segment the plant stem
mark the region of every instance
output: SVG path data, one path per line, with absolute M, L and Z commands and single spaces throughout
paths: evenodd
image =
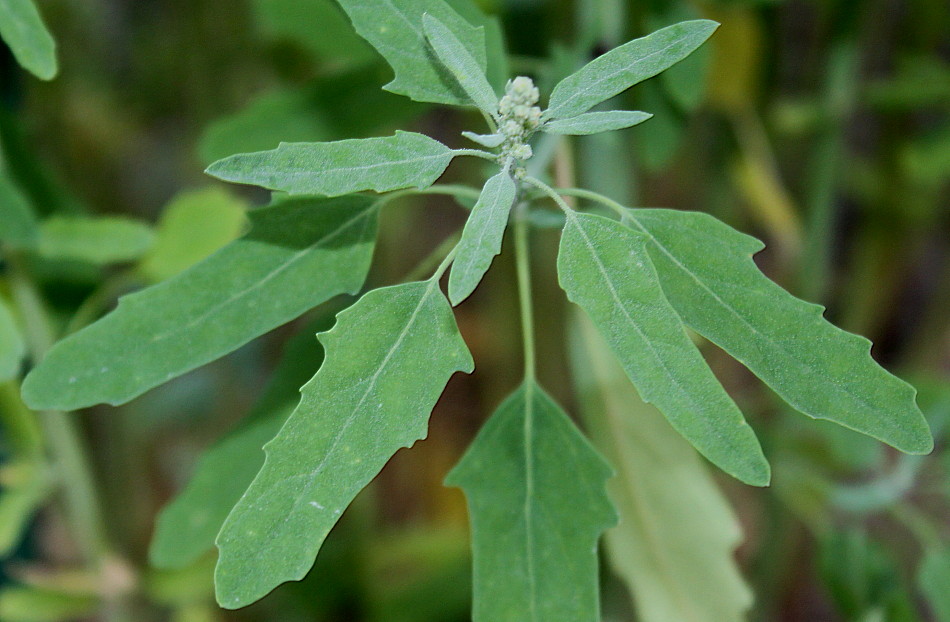
M 622 217 L 626 214 L 626 208 L 616 201 L 610 198 L 593 191 L 577 188 L 556 188 L 551 191 L 561 195 L 574 196 L 600 203 L 611 209 Z
M 569 219 L 574 217 L 574 211 L 572 207 L 565 202 L 558 192 L 540 180 L 531 176 L 526 176 L 524 179 L 525 182 L 539 189 L 546 195 L 555 201 Z
M 518 205 L 514 226 L 514 232 L 517 276 L 524 357 L 525 379 L 530 384 L 536 379 L 536 368 L 534 334 L 534 325 L 530 269 L 530 252 L 528 230 L 527 203 L 523 202 Z
M 444 240 L 415 266 L 415 267 L 406 274 L 404 281 L 409 282 L 421 279 L 438 266 L 441 258 L 451 251 L 457 244 L 461 236 L 460 231 L 451 235 Z

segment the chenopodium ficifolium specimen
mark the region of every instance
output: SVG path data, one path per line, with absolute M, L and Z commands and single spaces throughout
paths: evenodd
M 795 408 L 814 418 L 826 418 L 914 454 L 930 451 L 932 440 L 911 388 L 872 361 L 869 341 L 829 325 L 820 307 L 797 300 L 763 275 L 751 260 L 762 244 L 705 214 L 660 209 L 630 209 L 598 194 L 578 188 L 553 188 L 543 180 L 545 160 L 533 153 L 534 137 L 588 134 L 633 126 L 651 117 L 639 111 L 594 111 L 590 109 L 684 59 L 713 33 L 718 24 L 705 20 L 682 22 L 613 49 L 556 83 L 545 110 L 532 79 L 521 75 L 508 82 L 500 98 L 486 77 L 486 67 L 503 53 L 442 0 L 340 0 L 355 27 L 393 67 L 397 76 L 386 88 L 420 101 L 476 107 L 490 126 L 489 134 L 462 133 L 484 149 L 454 149 L 419 133 L 321 143 L 284 143 L 269 151 L 231 156 L 208 167 L 211 176 L 287 193 L 251 215 L 251 232 L 190 269 L 122 301 L 113 313 L 57 344 L 24 382 L 24 397 L 33 408 L 73 409 L 101 402 L 118 404 L 231 350 L 338 294 L 359 290 L 369 267 L 378 211 L 396 196 L 418 192 L 478 196 L 458 241 L 429 279 L 373 290 L 338 315 L 336 326 L 319 335 L 326 358 L 290 415 L 280 408 L 282 427 L 264 447 L 267 459 L 217 531 L 216 593 L 221 606 L 234 609 L 254 602 L 284 581 L 301 579 L 311 568 L 322 542 L 350 502 L 397 450 L 425 436 L 430 411 L 454 371 L 472 372 L 473 362 L 456 326 L 451 308 L 472 294 L 500 250 L 509 220 L 513 222 L 525 345 L 525 380 L 486 424 L 447 481 L 466 490 L 473 529 L 475 621 L 599 621 L 596 542 L 617 517 L 604 489 L 610 468 L 535 378 L 526 205 L 551 200 L 565 214 L 557 268 L 562 289 L 587 314 L 644 400 L 653 403 L 684 438 L 717 467 L 751 485 L 768 485 L 771 471 L 754 433 L 686 333 L 687 326 L 737 358 Z M 481 189 L 433 185 L 456 156 L 478 156 L 499 165 Z M 567 194 L 605 205 L 617 218 L 575 211 L 561 198 Z M 173 565 L 173 555 L 153 546 L 153 557 Z M 438 282 L 450 268 L 447 300 Z

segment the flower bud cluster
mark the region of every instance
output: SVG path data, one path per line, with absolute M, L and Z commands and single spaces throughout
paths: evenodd
M 514 159 L 520 161 L 528 160 L 534 154 L 531 148 L 525 141 L 531 132 L 539 126 L 541 121 L 541 109 L 536 105 L 539 99 L 539 92 L 530 77 L 519 76 L 507 83 L 505 93 L 499 103 L 499 112 L 500 116 L 499 131 L 505 138 L 502 148 L 502 160 Z

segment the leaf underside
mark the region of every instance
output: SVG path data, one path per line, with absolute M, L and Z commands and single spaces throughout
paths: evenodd
M 770 471 L 754 433 L 737 407 L 719 383 L 688 336 L 679 318 L 665 297 L 646 250 L 646 238 L 612 220 L 588 214 L 575 214 L 566 222 L 558 257 L 559 279 L 570 300 L 579 305 L 590 316 L 645 401 L 656 405 L 679 433 L 712 462 L 731 475 L 749 484 L 763 486 L 769 483 Z
M 310 568 L 325 537 L 358 492 L 366 486 L 397 450 L 425 437 L 429 413 L 454 371 L 472 372 L 473 361 L 458 332 L 451 309 L 434 280 L 372 290 L 351 307 L 339 314 L 335 328 L 319 336 L 326 350 L 325 364 L 302 390 L 301 402 L 275 438 L 265 446 L 266 464 L 226 520 L 216 542 L 220 552 L 215 578 L 218 602 L 225 608 L 238 608 L 256 601 L 284 581 L 301 579 Z
M 472 54 L 483 72 L 486 67 L 485 30 L 473 26 L 442 0 L 401 0 L 397 3 L 390 0 L 337 0 L 350 18 L 356 31 L 381 54 L 395 71 L 395 78 L 383 88 L 418 101 L 457 105 L 469 104 L 469 98 L 451 75 L 436 59 L 425 37 L 422 21 L 423 14 L 429 14 L 444 24 Z
M 546 115 L 554 119 L 566 119 L 583 113 L 640 82 L 656 75 L 685 58 L 709 38 L 719 24 L 708 20 L 694 20 L 673 25 L 615 48 L 593 60 L 576 72 L 560 81 L 553 90 Z
M 612 471 L 551 398 L 532 381 L 528 381 L 503 403 L 484 426 L 460 462 L 446 478 L 446 484 L 465 489 L 471 521 L 474 564 L 474 594 L 473 617 L 474 622 L 593 622 L 600 620 L 597 557 L 597 541 L 603 531 L 616 523 L 616 514 L 606 494 L 605 483 Z
M 627 128 L 645 121 L 651 118 L 653 114 L 637 111 L 600 111 L 581 114 L 575 117 L 547 122 L 542 128 L 544 132 L 562 135 L 587 135 Z
M 34 409 L 72 410 L 100 403 L 121 404 L 166 381 L 231 352 L 247 342 L 339 294 L 356 292 L 361 287 L 370 263 L 375 238 L 377 210 L 370 198 L 355 196 L 336 199 L 289 199 L 251 213 L 251 231 L 195 266 L 159 284 L 120 299 L 117 309 L 93 324 L 57 343 L 24 381 L 23 398 Z
M 623 220 L 648 239 L 647 250 L 661 278 L 664 293 L 686 324 L 743 363 L 794 408 L 813 418 L 827 419 L 871 436 L 908 453 L 928 453 L 934 444 L 926 422 L 915 401 L 916 390 L 882 368 L 871 358 L 869 340 L 841 330 L 824 319 L 822 307 L 796 299 L 761 273 L 751 258 L 764 245 L 706 214 L 658 209 L 629 210 Z
M 55 48 L 55 42 L 45 26 L 33 0 L 0 0 L 0 35 L 10 48 L 19 64 L 44 81 L 54 78 L 58 70 Z
M 618 471 L 607 483 L 608 493 L 620 512 L 621 524 L 607 531 L 605 538 L 606 551 L 613 567 L 629 588 L 641 622 L 668 622 L 675 619 L 696 622 L 740 622 L 753 602 L 752 592 L 741 577 L 733 554 L 742 537 L 738 520 L 694 449 L 673 429 L 658 410 L 641 399 L 589 319 L 576 312 L 571 334 L 572 366 L 581 408 L 594 445 L 603 452 Z
M 411 187 L 424 188 L 432 184 L 444 171 L 453 158 L 454 152 L 443 144 L 422 134 L 398 131 L 394 136 L 345 140 L 321 143 L 282 143 L 273 150 L 230 156 L 211 165 L 205 172 L 224 181 L 254 185 L 295 195 L 303 194 L 329 196 L 338 196 L 368 190 L 383 192 Z
M 498 98 L 485 76 L 484 65 L 480 65 L 472 54 L 447 26 L 431 15 L 425 13 L 423 20 L 425 34 L 439 60 L 452 75 L 472 103 L 488 115 L 496 116 L 498 107 Z

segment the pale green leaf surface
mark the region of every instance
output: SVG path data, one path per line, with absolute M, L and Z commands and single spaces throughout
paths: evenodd
M 742 362 L 794 408 L 815 419 L 827 419 L 871 436 L 909 453 L 929 453 L 933 442 L 926 422 L 915 402 L 915 389 L 883 369 L 870 357 L 870 342 L 865 338 L 845 332 L 823 319 L 823 308 L 797 299 L 760 273 L 751 256 L 763 248 L 762 243 L 705 214 L 657 209 L 627 211 L 625 221 L 649 240 L 647 248 L 661 278 L 665 294 L 686 324 Z
M 326 321 L 318 321 L 309 325 L 298 335 L 288 342 L 280 362 L 254 408 L 236 429 L 204 452 L 184 490 L 164 508 L 159 516 L 149 553 L 150 562 L 156 567 L 170 569 L 184 568 L 214 548 L 214 541 L 225 519 L 264 464 L 263 445 L 275 436 L 300 399 L 300 389 L 314 374 L 323 360 L 323 350 L 314 334 L 318 327 L 328 328 Z
M 361 287 L 370 263 L 375 238 L 377 209 L 369 198 L 356 196 L 331 200 L 307 198 L 286 200 L 250 213 L 251 231 L 200 263 L 162 283 L 120 299 L 118 308 L 97 322 L 57 343 L 24 381 L 23 398 L 34 409 L 72 410 L 98 403 L 121 404 L 158 385 L 232 351 L 256 337 L 296 317 L 337 294 L 354 293 Z
M 542 130 L 548 133 L 563 135 L 587 135 L 627 128 L 645 121 L 652 117 L 652 114 L 638 111 L 604 111 L 600 112 L 589 112 L 570 118 L 551 121 L 542 126 Z
M 647 238 L 612 220 L 588 214 L 572 214 L 565 226 L 558 257 L 559 280 L 571 300 L 584 309 L 594 322 L 645 401 L 656 405 L 677 431 L 712 462 L 731 475 L 749 484 L 763 486 L 769 483 L 769 468 L 755 435 L 734 403 L 719 383 L 688 336 L 679 318 L 665 297 L 646 249 Z
M 701 47 L 683 60 L 662 73 L 658 78 L 663 87 L 680 109 L 693 112 L 702 101 L 706 89 L 712 53 L 711 47 Z M 665 26 L 684 21 L 695 19 L 701 15 L 701 11 L 694 6 L 686 3 L 671 3 L 662 7 L 661 13 L 647 16 L 647 25 L 652 30 L 657 30 Z
M 501 250 L 502 240 L 510 211 L 516 197 L 516 185 L 507 171 L 503 171 L 488 179 L 465 225 L 452 266 L 448 286 L 449 298 L 453 305 L 457 305 L 467 298 L 475 289 L 490 266 L 494 258 Z
M 447 26 L 431 15 L 425 14 L 423 18 L 423 27 L 427 38 L 438 58 L 449 71 L 473 103 L 485 113 L 494 117 L 498 112 L 498 99 L 487 79 L 483 68 L 472 54 Z
M 607 496 L 605 484 L 612 471 L 557 404 L 530 379 L 501 404 L 479 433 L 457 466 L 447 475 L 446 484 L 463 488 L 468 502 L 473 544 L 474 582 L 473 621 L 480 622 L 599 622 L 597 542 L 601 534 L 616 522 L 616 513 Z
M 950 547 L 927 549 L 918 574 L 917 581 L 921 591 L 925 596 L 938 622 L 950 622 Z
M 581 407 L 593 442 L 616 468 L 617 476 L 608 481 L 607 489 L 620 514 L 620 524 L 606 532 L 605 547 L 611 564 L 630 589 L 641 622 L 741 622 L 753 601 L 753 594 L 740 575 L 733 553 L 742 539 L 738 520 L 694 449 L 669 424 L 659 411 L 641 399 L 589 319 L 577 313 L 571 336 L 571 359 Z
M 421 134 L 397 131 L 394 136 L 360 139 L 353 139 L 323 143 L 282 143 L 275 150 L 235 155 L 216 162 L 207 169 L 207 173 L 225 181 L 255 185 L 292 194 L 336 196 L 367 190 L 382 192 L 411 187 L 424 188 L 430 185 L 444 172 L 454 155 L 453 150 L 433 139 Z
M 0 0 L 0 35 L 10 48 L 19 64 L 44 81 L 54 78 L 58 70 L 56 57 L 55 42 L 44 24 L 33 0 Z
M 490 83 L 496 91 L 500 91 L 504 86 L 510 75 L 507 52 L 500 18 L 496 15 L 487 15 L 482 9 L 479 0 L 446 0 L 447 4 L 463 18 L 471 24 L 484 29 L 484 33 L 486 53 L 486 67 L 485 72 Z M 499 10 L 497 4 L 494 10 Z
M 486 66 L 486 58 L 484 29 L 473 26 L 442 0 L 401 0 L 397 3 L 390 0 L 338 0 L 352 21 L 357 32 L 379 51 L 395 71 L 395 78 L 383 88 L 418 101 L 448 104 L 468 104 L 468 98 L 456 82 L 434 56 L 426 40 L 421 19 L 427 13 L 446 25 L 472 54 L 483 72 Z
M 465 137 L 480 145 L 490 148 L 495 148 L 500 146 L 505 140 L 505 136 L 499 133 L 489 134 L 478 134 L 468 131 L 464 131 L 460 133 Z
M 557 119 L 569 118 L 585 112 L 594 106 L 659 73 L 685 58 L 709 38 L 719 24 L 708 20 L 694 20 L 673 25 L 620 46 L 595 59 L 557 84 L 552 92 L 546 117 Z
M 47 259 L 79 261 L 96 265 L 134 261 L 143 256 L 150 248 L 154 240 L 154 235 L 151 229 L 146 223 L 127 218 L 109 217 L 54 216 L 40 223 L 38 244 L 36 250 L 39 255 Z
M 473 361 L 459 334 L 450 308 L 434 279 L 373 290 L 338 316 L 336 327 L 319 336 L 326 351 L 326 362 L 302 391 L 301 402 L 274 439 L 265 445 L 265 465 L 225 522 L 216 542 L 221 553 L 216 571 L 217 602 L 229 609 L 251 604 L 285 581 L 301 579 L 309 570 L 325 537 L 354 497 L 372 479 L 399 448 L 409 446 L 426 435 L 429 414 L 454 371 L 472 372 Z
M 38 236 L 38 223 L 35 215 L 26 197 L 6 171 L 0 165 L 0 241 L 15 247 L 28 247 L 34 244 Z
M 153 246 L 143 258 L 139 266 L 141 273 L 152 282 L 164 280 L 181 272 L 202 260 L 239 236 L 245 227 L 247 202 L 220 188 L 206 188 L 199 190 L 182 192 L 173 199 L 163 211 L 156 228 L 156 237 Z
M 0 296 L 0 382 L 8 380 L 14 377 L 20 369 L 20 364 L 25 353 L 25 343 L 12 313 L 5 300 Z

